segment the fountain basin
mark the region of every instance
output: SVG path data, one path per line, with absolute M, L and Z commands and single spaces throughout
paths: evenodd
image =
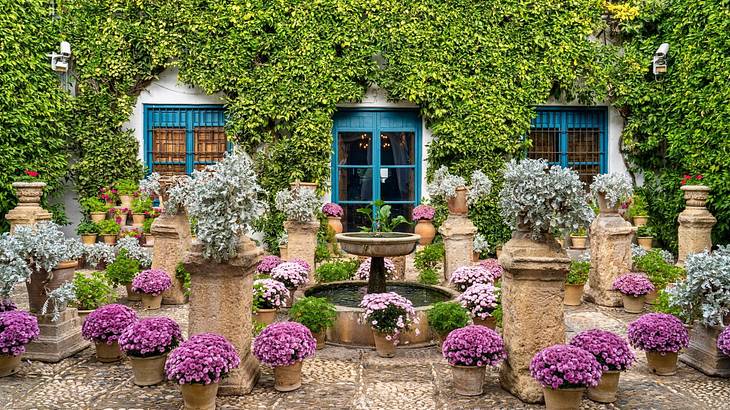
M 417 234 L 394 232 L 380 232 L 376 233 L 366 232 L 352 232 L 350 233 L 341 233 L 336 235 L 336 239 L 339 243 L 343 251 L 355 255 L 375 257 L 390 257 L 406 255 L 412 253 L 421 237 Z
M 327 342 L 333 344 L 356 347 L 375 347 L 372 331 L 369 325 L 361 322 L 364 309 L 357 307 L 366 292 L 368 283 L 364 281 L 339 281 L 313 286 L 305 291 L 305 296 L 323 297 L 335 305 L 336 311 L 336 317 L 334 325 L 327 329 Z M 401 335 L 399 347 L 419 347 L 431 344 L 433 339 L 427 320 L 426 314 L 433 304 L 437 302 L 452 300 L 459 294 L 454 290 L 438 286 L 433 286 L 412 282 L 387 282 L 385 290 L 396 292 L 412 301 L 419 323 L 416 327 L 419 331 L 418 336 L 414 330 Z

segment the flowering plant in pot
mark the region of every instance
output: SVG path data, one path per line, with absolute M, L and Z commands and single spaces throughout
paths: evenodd
M 152 211 L 152 200 L 149 196 L 145 195 L 140 195 L 133 199 L 131 206 L 132 215 L 133 221 L 133 226 L 141 228 L 148 212 Z
M 371 260 L 370 256 L 361 262 L 358 267 L 355 273 L 355 277 L 359 280 L 367 281 L 369 278 Z M 394 278 L 397 272 L 394 262 L 388 258 L 384 258 L 385 275 L 386 279 L 390 279 Z
M 625 217 L 630 218 L 631 221 L 633 221 L 634 226 L 638 227 L 645 226 L 648 222 L 649 217 L 645 199 L 643 195 L 639 194 L 635 194 L 631 199 L 627 212 L 626 211 Z
M 24 311 L 12 310 L 8 311 L 0 312 L 0 377 L 4 377 L 15 373 L 17 368 L 20 363 L 21 356 L 25 351 L 25 346 L 39 336 L 40 332 L 36 317 Z
M 254 281 L 253 286 L 253 301 L 254 317 L 257 322 L 267 325 L 273 323 L 276 314 L 276 310 L 284 306 L 286 301 L 290 296 L 290 292 L 282 282 L 272 279 L 259 279 Z
M 343 208 L 339 205 L 335 203 L 327 203 L 322 206 L 321 211 L 327 218 L 329 225 L 335 233 L 339 233 L 343 232 L 343 227 L 341 219 L 344 214 Z
M 75 306 L 77 307 L 79 316 L 83 321 L 93 310 L 112 301 L 114 297 L 114 292 L 105 275 L 100 272 L 94 272 L 88 276 L 81 272 L 75 272 L 73 282 L 75 294 Z
M 96 223 L 98 224 L 99 234 L 104 242 L 109 245 L 114 245 L 116 242 L 116 238 L 120 231 L 121 227 L 118 223 L 113 220 L 106 219 Z
M 282 259 L 277 256 L 273 255 L 267 255 L 262 258 L 257 265 L 256 272 L 259 274 L 270 275 L 272 270 L 277 266 L 283 263 Z
M 481 325 L 492 329 L 496 329 L 496 321 L 492 314 L 499 304 L 500 295 L 499 294 L 499 289 L 490 283 L 475 283 L 458 296 L 456 300 L 465 308 L 467 309 L 472 317 L 474 324 Z
M 428 323 L 431 328 L 433 333 L 436 337 L 437 346 L 441 347 L 443 342 L 451 331 L 467 326 L 470 320 L 469 312 L 457 302 L 449 301 L 445 302 L 436 302 L 427 312 L 427 317 Z
M 602 373 L 602 366 L 591 353 L 581 348 L 569 345 L 554 345 L 540 351 L 533 358 L 529 367 L 532 377 L 542 385 L 547 409 L 579 409 L 583 391 L 587 388 L 596 387 L 599 383 Z
M 109 209 L 109 207 L 104 201 L 97 197 L 87 197 L 79 200 L 80 206 L 82 211 L 90 217 L 91 221 L 95 223 L 104 220 Z
M 655 289 L 654 291 L 647 294 L 646 302 L 652 304 L 656 299 L 658 292 L 666 288 L 668 284 L 676 282 L 683 277 L 685 273 L 682 267 L 675 266 L 673 255 L 667 251 L 662 249 L 652 249 L 647 251 L 643 248 L 637 247 L 643 251 L 642 255 L 633 258 L 634 269 L 645 274 L 652 283 Z
M 442 348 L 442 354 L 452 368 L 453 380 L 453 385 L 457 394 L 469 396 L 481 395 L 484 376 L 486 366 L 497 366 L 507 356 L 502 338 L 493 330 L 479 325 L 471 325 L 453 330 L 444 340 Z
M 325 337 L 326 329 L 334 324 L 336 317 L 336 311 L 334 305 L 329 302 L 326 298 L 310 297 L 304 297 L 293 304 L 289 312 L 290 318 L 294 321 L 300 323 L 308 328 L 316 339 L 316 346 L 318 350 L 325 347 Z
M 99 190 L 99 197 L 106 202 L 107 206 L 112 206 L 116 205 L 116 204 L 119 199 L 119 195 L 117 189 L 113 184 L 108 186 L 102 187 Z
M 76 233 L 80 236 L 81 240 L 84 245 L 93 245 L 96 241 L 99 230 L 98 226 L 93 222 L 88 221 L 84 221 L 77 226 Z
M 568 275 L 566 276 L 565 287 L 564 304 L 570 306 L 579 306 L 581 303 L 583 294 L 584 286 L 588 279 L 591 263 L 590 261 L 573 260 L 570 264 Z
M 95 342 L 97 359 L 101 362 L 112 362 L 120 360 L 122 356 L 118 343 L 119 337 L 126 328 L 138 319 L 134 310 L 126 306 L 118 304 L 110 304 L 101 307 L 90 313 L 84 322 L 82 328 L 82 336 L 86 339 Z
M 626 198 L 630 198 L 633 193 L 633 185 L 629 177 L 624 173 L 616 173 L 601 174 L 595 175 L 590 186 L 591 193 L 595 196 L 598 201 L 601 212 L 607 212 L 614 213 L 618 212 L 617 208 Z
M 160 308 L 162 297 L 162 293 L 172 286 L 172 281 L 168 273 L 159 269 L 150 269 L 140 272 L 132 281 L 132 291 L 140 293 L 143 305 L 146 310 L 155 310 Z
M 649 279 L 639 273 L 630 272 L 620 276 L 613 281 L 612 288 L 622 294 L 624 309 L 627 313 L 642 313 L 646 295 L 654 290 L 654 287 Z
M 253 346 L 253 355 L 263 363 L 274 368 L 275 390 L 285 392 L 296 390 L 301 386 L 301 369 L 303 360 L 314 355 L 316 348 L 316 341 L 307 327 L 299 323 L 293 322 L 279 322 L 268 326 L 255 338 Z
M 219 383 L 230 371 L 238 367 L 241 361 L 234 346 L 222 336 L 211 333 L 201 333 L 193 336 L 183 342 L 169 354 L 165 364 L 165 373 L 168 379 L 180 385 L 183 398 L 186 408 L 203 409 L 214 409 Z
M 588 235 L 587 229 L 583 226 L 581 226 L 576 230 L 570 233 L 571 243 L 571 247 L 575 249 L 586 249 L 587 245 Z
M 597 387 L 589 387 L 588 395 L 591 400 L 603 403 L 611 403 L 616 401 L 620 372 L 628 370 L 635 361 L 635 357 L 628 343 L 622 337 L 610 332 L 598 329 L 592 329 L 578 334 L 570 341 L 570 345 L 578 347 L 592 354 L 602 367 L 602 377 Z
M 134 384 L 141 386 L 146 386 L 158 384 L 164 380 L 164 366 L 169 352 L 176 348 L 183 339 L 180 328 L 175 321 L 166 317 L 148 317 L 130 324 L 120 335 L 118 341 L 120 348 L 130 359 L 134 373 Z
M 414 233 L 418 234 L 422 237 L 419 242 L 420 245 L 427 245 L 432 243 L 436 233 L 436 229 L 433 224 L 433 220 L 436 212 L 435 208 L 428 205 L 422 204 L 415 207 L 412 211 L 411 217 L 413 221 L 417 223 L 414 229 Z
M 364 296 L 359 306 L 365 310 L 361 317 L 373 330 L 377 354 L 381 357 L 393 357 L 401 333 L 410 330 L 419 322 L 412 304 L 408 299 L 393 292 L 371 293 Z M 418 329 L 414 330 L 418 333 Z
M 676 375 L 678 352 L 689 345 L 689 333 L 681 321 L 673 315 L 661 313 L 650 313 L 642 316 L 628 325 L 628 337 L 632 346 L 645 351 L 649 367 L 656 375 Z
M 282 282 L 290 291 L 290 298 L 285 301 L 287 307 L 291 306 L 294 290 L 308 282 L 309 274 L 309 270 L 303 264 L 296 262 L 285 262 L 272 269 L 271 274 L 271 278 Z
M 133 197 L 138 194 L 139 186 L 138 182 L 134 180 L 125 179 L 117 182 L 115 184 L 116 189 L 119 196 L 122 207 L 129 209 L 132 203 Z
M 286 190 L 279 191 L 275 197 L 275 208 L 285 214 L 288 220 L 295 221 L 299 223 L 307 223 L 315 220 L 318 211 L 322 204 L 320 197 L 312 190 L 297 186 Z
M 462 266 L 456 269 L 451 275 L 450 282 L 460 291 L 465 291 L 466 289 L 474 284 L 479 284 L 494 283 L 495 280 L 499 279 L 499 276 L 496 276 L 498 272 L 493 269 L 491 270 L 481 265 L 476 265 L 474 266 Z
M 489 245 L 486 237 L 480 233 L 478 233 L 474 236 L 473 243 L 473 261 L 477 262 L 481 259 L 482 255 L 486 254 L 489 250 Z
M 501 278 L 503 273 L 503 268 L 499 262 L 499 260 L 494 258 L 489 258 L 480 261 L 478 265 L 489 271 L 495 282 Z
M 730 327 L 726 327 L 719 335 L 717 339 L 716 345 L 719 351 L 726 356 L 730 356 Z

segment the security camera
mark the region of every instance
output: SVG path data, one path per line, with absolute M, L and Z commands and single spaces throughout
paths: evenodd
M 52 63 L 52 68 L 54 71 L 61 72 L 67 72 L 68 68 L 68 62 L 59 60 L 55 62 L 55 64 Z
M 69 60 L 71 56 L 71 47 L 69 43 L 63 40 L 60 44 L 60 54 L 53 52 L 47 55 L 47 56 L 51 58 L 51 66 L 52 70 L 59 72 L 64 73 L 68 71 L 69 64 Z
M 60 44 L 60 52 L 61 56 L 66 57 L 70 57 L 71 55 L 71 48 L 70 43 L 66 41 L 62 41 Z
M 667 58 L 669 47 L 669 43 L 662 43 L 656 51 L 653 58 L 653 75 L 660 75 L 666 73 L 667 69 Z

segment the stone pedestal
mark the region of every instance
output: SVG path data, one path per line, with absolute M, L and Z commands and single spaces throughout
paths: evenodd
M 47 362 L 57 362 L 63 359 L 71 356 L 89 346 L 91 344 L 82 338 L 81 331 L 82 322 L 78 315 L 77 310 L 73 308 L 68 308 L 60 314 L 58 321 L 52 322 L 52 315 L 44 315 L 36 314 L 40 331 L 40 334 L 38 338 L 26 346 L 26 351 L 23 356 L 24 359 L 36 360 Z
M 686 259 L 687 255 L 712 249 L 711 230 L 718 220 L 705 208 L 705 203 L 710 190 L 707 186 L 694 186 L 683 186 L 684 196 L 686 203 L 685 210 L 680 213 L 678 217 L 679 226 L 678 231 L 678 265 L 683 266 Z
M 10 224 L 10 232 L 13 233 L 16 226 L 33 225 L 39 222 L 48 221 L 52 220 L 52 214 L 44 209 L 40 205 L 40 201 L 43 189 L 47 184 L 40 182 L 17 182 L 12 184 L 15 190 L 18 201 L 17 206 L 6 214 L 5 218 Z
M 723 328 L 709 327 L 696 322 L 690 333 L 690 343 L 688 347 L 680 356 L 681 361 L 709 376 L 730 377 L 730 357 L 723 355 L 717 348 L 717 339 Z
M 564 281 L 569 268 L 570 261 L 565 252 L 555 240 L 551 238 L 543 243 L 529 239 L 529 233 L 516 231 L 511 240 L 505 244 L 499 260 L 504 269 L 502 282 L 503 336 L 508 357 L 501 366 L 500 381 L 502 386 L 523 401 L 531 403 L 540 402 L 543 398 L 542 387 L 530 376 L 529 365 L 534 355 L 539 351 L 552 345 L 565 343 L 565 332 L 563 302 L 564 288 Z
M 154 221 L 151 227 L 151 231 L 155 239 L 153 249 L 152 268 L 164 270 L 170 277 L 172 281 L 172 287 L 163 293 L 162 304 L 183 304 L 186 300 L 182 281 L 177 278 L 175 273 L 177 265 L 182 261 L 185 254 L 190 248 L 191 244 L 191 237 L 189 220 L 183 211 L 174 215 L 163 214 Z
M 189 252 L 185 255 L 184 266 L 191 274 L 191 293 L 189 307 L 189 335 L 211 332 L 222 335 L 234 345 L 241 359 L 240 366 L 223 379 L 219 391 L 219 395 L 240 395 L 249 393 L 253 388 L 259 376 L 259 363 L 251 353 L 252 331 L 252 287 L 255 268 L 263 252 L 249 239 L 242 236 L 236 257 L 224 263 L 217 263 L 203 259 L 200 242 L 194 241 Z
M 632 266 L 632 259 L 631 246 L 634 230 L 630 223 L 620 216 L 618 212 L 602 211 L 594 220 L 590 227 L 590 239 L 591 267 L 588 281 L 585 286 L 584 297 L 587 300 L 603 306 L 622 306 L 622 296 L 619 292 L 612 290 L 613 282 L 617 277 L 630 271 Z
M 439 232 L 442 235 L 445 249 L 444 268 L 444 278 L 445 282 L 449 281 L 453 271 L 462 266 L 471 266 L 473 258 L 473 240 L 476 233 L 477 229 L 466 215 L 461 215 L 449 214 L 448 218 L 439 228 Z
M 291 260 L 297 258 L 301 259 L 307 262 L 312 268 L 309 274 L 309 283 L 314 283 L 315 252 L 317 244 L 317 232 L 319 228 L 319 222 L 315 221 L 307 223 L 301 223 L 294 221 L 288 220 L 283 223 L 288 236 L 287 253 L 287 260 Z

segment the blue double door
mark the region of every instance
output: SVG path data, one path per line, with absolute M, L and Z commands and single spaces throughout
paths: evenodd
M 407 110 L 342 110 L 335 114 L 334 120 L 332 156 L 332 201 L 341 205 L 345 212 L 343 219 L 344 231 L 358 231 L 359 227 L 367 225 L 366 218 L 355 211 L 359 208 L 368 207 L 374 200 L 381 200 L 391 205 L 393 211 L 392 215 L 402 215 L 410 220 L 410 213 L 420 199 L 422 163 L 421 142 L 421 121 L 417 111 Z M 413 229 L 402 225 L 399 230 Z

